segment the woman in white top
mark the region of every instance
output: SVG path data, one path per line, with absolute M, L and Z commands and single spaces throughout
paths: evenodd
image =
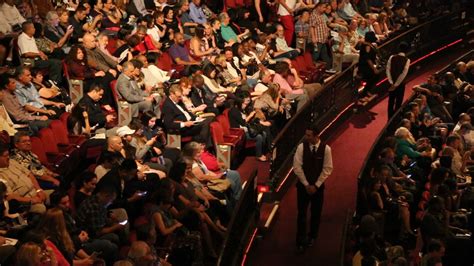
M 209 63 L 204 67 L 202 76 L 204 80 L 204 83 L 208 88 L 210 90 L 214 93 L 219 94 L 225 94 L 228 96 L 234 92 L 235 91 L 235 87 L 224 87 L 218 84 L 217 80 L 216 79 L 217 75 L 217 71 L 215 66 L 211 63 Z
M 196 27 L 194 36 L 191 38 L 190 43 L 189 51 L 191 55 L 195 60 L 202 61 L 207 61 L 205 60 L 212 62 L 214 61 L 215 55 L 218 50 L 215 48 L 210 46 L 207 40 L 208 39 L 204 39 L 204 34 L 205 28 L 201 26 L 197 26 L 199 27 Z

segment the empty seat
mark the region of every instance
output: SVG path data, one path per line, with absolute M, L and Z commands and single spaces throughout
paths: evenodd
M 42 128 L 38 133 L 39 138 L 40 138 L 43 143 L 43 147 L 47 154 L 48 153 L 66 156 L 66 157 L 70 157 L 72 153 L 77 149 L 71 145 L 67 145 L 59 144 L 57 139 L 55 137 L 53 131 L 49 128 Z
M 85 137 L 81 135 L 70 135 L 68 134 L 66 126 L 62 121 L 58 120 L 52 120 L 49 126 L 53 132 L 53 133 L 57 140 L 60 145 L 64 144 L 65 145 L 74 145 L 78 148 L 80 148 L 82 144 L 86 141 Z
M 43 143 L 41 139 L 37 137 L 31 137 L 31 141 L 32 151 L 35 155 L 37 155 L 41 163 L 46 166 L 50 169 L 54 171 L 58 171 L 56 170 L 63 168 L 60 166 L 64 166 L 65 160 L 67 157 L 63 156 L 59 156 L 59 154 L 49 153 L 45 151 Z

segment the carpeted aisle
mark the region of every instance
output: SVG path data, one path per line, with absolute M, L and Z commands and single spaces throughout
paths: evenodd
M 311 265 L 334 266 L 339 265 L 341 240 L 343 227 L 347 211 L 355 209 L 357 183 L 356 179 L 362 165 L 373 143 L 387 122 L 387 116 L 386 112 L 388 97 L 368 111 L 353 115 L 345 124 L 341 126 L 335 139 L 331 139 L 329 144 L 332 148 L 334 171 L 326 182 L 325 199 L 319 236 L 314 246 L 307 249 L 303 255 L 296 255 L 295 250 L 296 218 L 296 189 L 294 185 L 281 200 L 279 218 L 263 240 L 257 241 L 250 254 L 247 265 Z M 435 72 L 462 54 L 458 52 L 451 52 L 451 54 L 440 59 L 425 69 L 423 73 L 409 83 L 404 98 L 408 98 L 412 91 L 410 87 L 425 81 L 428 75 Z

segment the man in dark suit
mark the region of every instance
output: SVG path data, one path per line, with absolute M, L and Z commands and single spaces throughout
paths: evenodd
M 209 127 L 210 119 L 199 119 L 193 114 L 187 111 L 182 102 L 182 90 L 179 85 L 172 85 L 169 91 L 169 97 L 163 102 L 162 112 L 164 127 L 168 132 L 172 131 L 177 132 L 183 136 L 194 136 L 199 135 L 206 140 L 207 146 L 208 147 L 212 146 L 209 131 Z
M 206 106 L 203 112 L 211 113 L 215 113 L 213 114 L 219 115 L 220 113 L 217 107 L 218 105 L 216 99 L 224 99 L 220 102 L 222 103 L 225 101 L 225 97 L 220 97 L 216 94 L 212 95 L 212 92 L 208 93 L 205 89 L 204 80 L 202 76 L 197 74 L 193 76 L 193 87 L 191 91 L 190 96 L 192 102 L 195 107 L 199 106 L 204 105 Z
M 104 89 L 97 84 L 93 84 L 90 88 L 89 92 L 87 92 L 79 102 L 78 105 L 83 105 L 87 107 L 89 120 L 91 127 L 97 125 L 97 128 L 105 127 L 106 123 L 114 120 L 114 115 L 110 114 L 106 116 L 101 109 L 99 102 L 102 97 L 104 93 Z

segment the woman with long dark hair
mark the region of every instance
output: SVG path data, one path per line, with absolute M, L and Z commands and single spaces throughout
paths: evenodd
M 256 156 L 259 161 L 266 161 L 267 157 L 263 154 L 266 150 L 267 136 L 267 130 L 264 128 L 272 126 L 270 122 L 262 120 L 256 117 L 257 111 L 253 110 L 250 96 L 248 92 L 244 92 L 234 100 L 234 106 L 230 109 L 229 114 L 229 120 L 231 128 L 243 128 L 245 132 L 247 139 L 256 141 L 256 148 L 255 152 Z
M 75 105 L 70 114 L 67 121 L 67 127 L 69 132 L 75 135 L 90 135 L 92 130 L 89 122 L 87 106 L 83 104 L 79 104 Z
M 88 92 L 90 88 L 93 83 L 100 84 L 103 89 L 104 87 L 104 95 L 100 102 L 111 106 L 115 106 L 114 97 L 111 90 L 109 89 L 110 83 L 114 78 L 110 73 L 106 73 L 103 71 L 99 71 L 95 69 L 87 64 L 87 54 L 84 48 L 78 45 L 74 45 L 71 50 L 66 60 L 66 63 L 68 67 L 68 74 L 70 79 L 83 80 L 83 91 Z

